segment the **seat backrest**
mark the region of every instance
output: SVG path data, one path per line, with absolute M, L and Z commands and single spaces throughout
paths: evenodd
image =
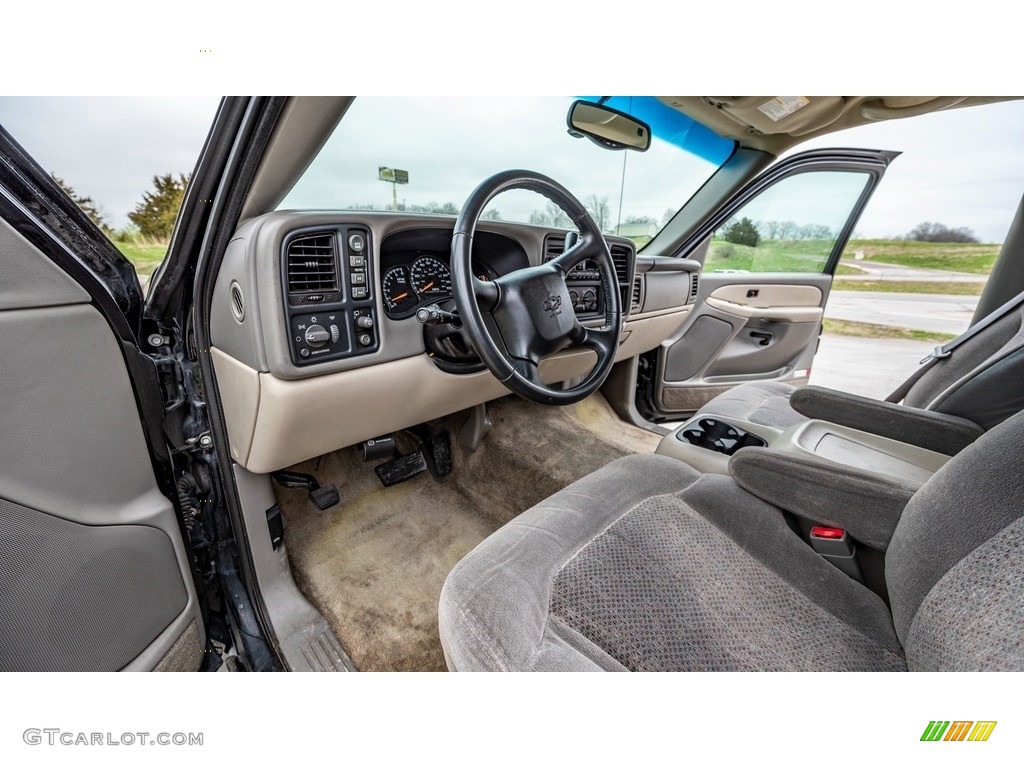
M 903 400 L 905 405 L 932 410 L 968 419 L 988 430 L 1015 414 L 1024 410 L 1024 306 L 1021 306 L 959 346 L 950 357 L 936 362 L 914 385 Z
M 1011 417 L 959 453 L 920 488 L 908 504 L 895 531 L 886 555 L 886 576 L 895 626 L 911 670 L 1024 670 L 1024 413 Z

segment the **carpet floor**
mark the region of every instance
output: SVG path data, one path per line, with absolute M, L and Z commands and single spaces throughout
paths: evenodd
M 302 491 L 276 487 L 286 523 L 285 539 L 295 580 L 308 599 L 324 614 L 357 667 L 362 670 L 428 671 L 445 669 L 437 626 L 437 604 L 444 579 L 458 560 L 505 522 L 579 478 L 626 454 L 653 451 L 661 437 L 622 422 L 599 394 L 579 404 L 563 408 L 542 407 L 510 396 L 487 405 L 493 425 L 477 451 L 471 453 L 458 446 L 453 433 L 453 472 L 438 482 L 427 471 L 389 489 L 381 486 L 370 463 L 362 463 L 354 446 L 295 466 L 292 470 L 314 474 L 322 485 L 337 485 L 342 504 L 323 513 L 316 509 Z M 415 443 L 406 435 L 399 435 L 399 450 L 410 451 Z M 455 426 L 442 421 L 431 425 L 435 431 Z

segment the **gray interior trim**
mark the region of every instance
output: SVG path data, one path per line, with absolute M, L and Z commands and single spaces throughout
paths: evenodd
M 122 660 L 126 669 L 153 669 L 193 621 L 203 626 L 189 563 L 172 503 L 159 492 L 139 419 L 135 397 L 120 348 L 104 317 L 91 304 L 79 304 L 0 311 L 0 415 L 0 492 L 9 502 L 84 526 L 85 530 L 141 528 L 167 542 L 174 570 L 158 572 L 151 565 L 142 581 L 158 592 L 163 582 L 179 584 L 187 598 L 155 631 L 148 648 L 134 648 L 135 657 Z M 59 274 L 54 295 L 62 295 L 60 285 L 66 277 Z
M 239 218 L 244 220 L 272 210 L 284 199 L 323 147 L 353 102 L 355 97 L 336 96 L 332 97 L 303 96 L 288 98 L 280 116 L 261 163 L 255 174 Z
M 797 412 L 811 419 L 820 419 L 949 455 L 954 455 L 978 438 L 985 431 L 972 421 L 938 412 L 900 405 L 816 386 L 809 386 L 793 392 L 789 403 Z
M 211 338 L 216 346 L 240 362 L 258 371 L 271 373 L 278 379 L 295 380 L 355 369 L 415 356 L 424 353 L 423 328 L 414 318 L 393 320 L 385 316 L 378 284 L 372 286 L 377 316 L 377 330 L 380 340 L 379 351 L 368 354 L 298 368 L 291 362 L 285 320 L 279 258 L 281 244 L 290 232 L 298 228 L 358 225 L 369 229 L 371 273 L 379 284 L 379 245 L 390 233 L 417 227 L 443 228 L 455 225 L 453 217 L 424 215 L 398 215 L 378 212 L 320 211 L 309 212 L 279 211 L 251 220 L 241 226 L 227 250 L 216 280 L 211 311 Z M 555 230 L 522 224 L 487 221 L 477 228 L 506 235 L 522 244 L 532 264 L 540 264 L 544 254 L 544 239 Z M 246 316 L 240 321 L 231 311 L 231 285 L 236 282 L 245 298 Z M 686 290 L 665 299 L 657 312 L 679 309 L 687 303 Z
M 757 150 L 738 147 L 731 157 L 721 166 L 643 249 L 643 255 L 655 255 L 693 257 L 702 259 L 707 247 L 706 242 L 695 244 L 689 253 L 678 254 L 679 250 L 720 206 L 722 200 L 733 194 L 774 160 L 775 155 Z
M 155 527 L 140 525 L 84 525 L 0 498 L 0 664 L 0 671 L 116 671 L 128 665 L 188 606 L 189 595 L 182 580 L 170 537 Z
M 87 303 L 91 300 L 88 293 L 50 260 L 43 257 L 36 248 L 11 227 L 5 220 L 0 219 L 0 311 L 5 310 L 79 303 Z
M 232 467 L 239 496 L 256 576 L 282 660 L 290 671 L 346 671 L 355 669 L 325 618 L 299 591 L 292 576 L 286 546 L 283 542 L 274 551 L 269 534 L 265 512 L 277 503 L 269 475 L 252 473 L 236 464 Z
M 1024 257 L 1024 196 L 1023 194 L 1017 210 L 1005 237 L 999 254 L 987 281 L 971 322 L 972 326 L 1024 290 L 1024 270 L 1021 265 Z

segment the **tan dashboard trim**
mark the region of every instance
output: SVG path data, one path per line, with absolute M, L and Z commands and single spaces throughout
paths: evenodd
M 211 351 L 226 419 L 232 458 L 251 472 L 266 473 L 376 437 L 507 395 L 509 391 L 488 372 L 462 375 L 447 374 L 436 367 L 425 354 L 299 380 L 286 380 L 253 369 L 215 347 Z M 676 312 L 627 322 L 627 334 L 616 355 L 619 361 L 654 348 L 678 328 L 689 312 L 689 307 Z M 586 374 L 597 360 L 590 350 L 568 350 L 542 362 L 541 379 L 550 384 Z
M 215 347 L 211 353 L 228 429 L 230 450 L 233 458 L 245 467 L 251 445 L 260 403 L 260 384 L 258 372 Z
M 306 379 L 289 381 L 250 369 L 216 349 L 214 356 L 233 458 L 253 473 L 267 473 L 381 435 L 473 406 L 509 393 L 489 372 L 456 376 L 441 371 L 424 355 Z M 543 362 L 541 368 L 542 380 L 551 383 L 586 374 L 595 362 L 594 353 L 586 350 L 564 352 Z M 251 409 L 256 410 L 254 427 L 249 431 Z M 257 377 L 257 387 L 252 388 L 252 376 Z
M 715 309 L 745 318 L 757 317 L 761 319 L 788 322 L 812 322 L 819 321 L 823 315 L 823 310 L 819 307 L 804 307 L 800 306 L 763 308 L 723 300 L 708 296 L 705 300 L 707 305 Z
M 781 284 L 733 284 L 720 287 L 710 294 L 711 298 L 758 308 L 807 307 L 816 307 L 821 304 L 822 292 L 817 286 Z
M 655 348 L 679 328 L 690 313 L 691 307 L 687 306 L 668 313 L 664 313 L 643 317 L 633 317 L 627 322 L 624 334 L 626 338 L 621 342 L 616 358 L 617 362 L 630 358 Z

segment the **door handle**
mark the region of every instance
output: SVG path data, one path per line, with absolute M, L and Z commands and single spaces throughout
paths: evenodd
M 774 337 L 772 333 L 753 330 L 749 332 L 749 336 L 757 341 L 758 346 L 763 347 L 769 346 Z

